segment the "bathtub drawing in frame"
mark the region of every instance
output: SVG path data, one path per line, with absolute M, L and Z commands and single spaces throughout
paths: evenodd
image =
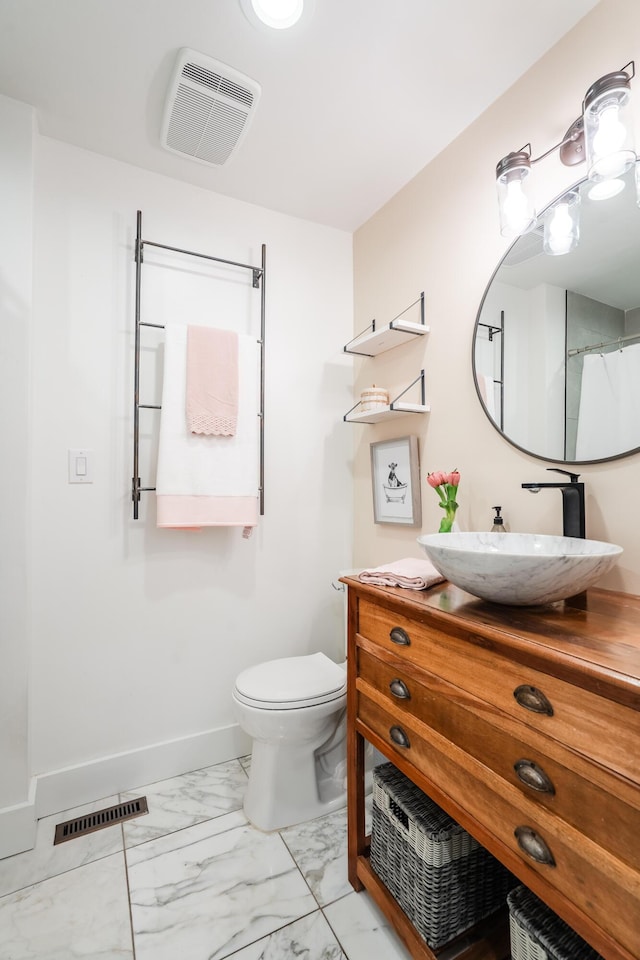
M 419 463 L 418 440 L 414 435 L 399 438 L 370 443 L 374 523 L 390 523 L 416 526 L 421 524 L 421 499 L 419 477 Z

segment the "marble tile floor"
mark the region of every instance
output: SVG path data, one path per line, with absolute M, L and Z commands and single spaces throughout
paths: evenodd
M 356 895 L 346 878 L 346 812 L 342 810 L 312 822 L 266 834 L 249 825 L 241 809 L 247 782 L 248 758 L 242 758 L 157 783 L 150 784 L 39 821 L 35 849 L 0 861 L 0 960 L 223 960 L 289 960 L 408 960 L 409 955 L 365 891 Z M 53 847 L 55 824 L 142 794 L 148 798 L 149 814 Z

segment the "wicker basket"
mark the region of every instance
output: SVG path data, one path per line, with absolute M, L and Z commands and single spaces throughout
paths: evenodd
M 604 959 L 549 908 L 524 886 L 520 886 L 510 892 L 507 898 L 509 909 L 512 960 L 602 960 Z
M 508 891 L 516 885 L 516 879 L 456 822 L 389 762 L 373 770 L 373 813 L 370 864 L 431 949 L 438 948 L 504 905 Z

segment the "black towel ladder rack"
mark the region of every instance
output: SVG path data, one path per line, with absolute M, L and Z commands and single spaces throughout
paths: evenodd
M 164 329 L 164 324 L 150 323 L 141 319 L 141 285 L 145 246 L 219 263 L 232 267 L 250 270 L 252 274 L 252 286 L 260 291 L 260 385 L 259 393 L 260 407 L 258 414 L 260 419 L 259 438 L 259 485 L 260 515 L 264 516 L 264 408 L 265 386 L 265 342 L 266 244 L 261 245 L 261 265 L 257 266 L 142 239 L 142 212 L 138 210 L 135 247 L 136 278 L 135 283 L 135 340 L 134 387 L 133 472 L 131 494 L 133 505 L 133 519 L 139 519 L 139 505 L 141 493 L 155 491 L 155 487 L 141 485 L 139 474 L 139 413 L 141 409 L 161 409 L 161 405 L 140 403 L 139 393 L 140 381 L 140 337 L 141 327 Z

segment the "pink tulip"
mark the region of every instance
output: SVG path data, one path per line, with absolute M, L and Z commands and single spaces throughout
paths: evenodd
M 458 486 L 460 482 L 460 472 L 456 469 L 449 473 L 445 473 L 440 471 L 429 473 L 426 478 L 429 485 L 435 489 L 440 499 L 440 506 L 445 512 L 445 517 L 441 520 L 439 533 L 451 533 L 458 507 L 456 500 Z
M 433 489 L 445 483 L 449 482 L 448 475 L 440 471 L 441 472 L 434 472 L 427 475 L 427 482 Z

